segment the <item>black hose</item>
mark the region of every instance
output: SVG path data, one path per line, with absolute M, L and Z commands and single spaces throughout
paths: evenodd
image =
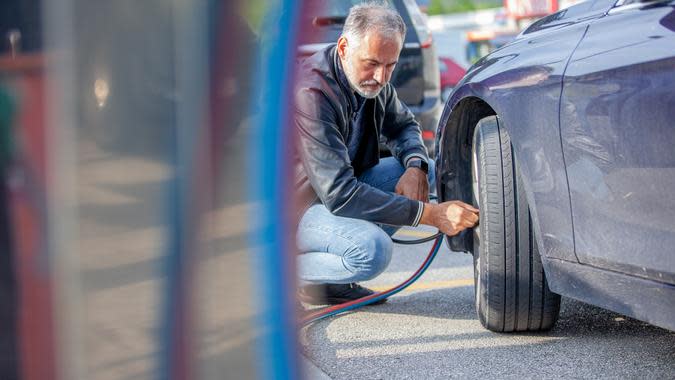
M 392 238 L 392 241 L 397 244 L 408 245 L 414 245 L 423 243 L 428 242 L 434 240 L 442 235 L 442 231 L 441 233 L 440 231 L 436 233 L 427 237 L 411 240 L 403 240 Z
M 404 240 L 392 238 L 392 241 L 397 244 L 406 245 L 413 245 L 420 244 L 434 240 L 439 237 L 443 235 L 440 231 L 436 233 L 427 237 L 411 240 Z M 437 198 L 434 194 L 429 197 L 430 200 L 437 200 Z

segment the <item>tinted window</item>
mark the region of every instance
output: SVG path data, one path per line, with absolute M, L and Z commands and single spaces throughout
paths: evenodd
M 331 43 L 336 42 L 341 33 L 343 28 L 344 20 L 348 14 L 351 7 L 358 4 L 362 4 L 363 0 L 332 0 L 328 1 L 320 0 L 308 0 L 305 4 L 306 12 L 304 12 L 301 20 L 304 30 L 300 37 L 300 44 L 325 43 Z M 416 42 L 414 30 L 420 28 L 412 24 L 408 14 L 412 8 L 419 13 L 418 21 L 412 21 L 419 23 L 424 29 L 425 22 L 423 16 L 416 5 L 413 0 L 414 8 L 404 6 L 402 2 L 396 2 L 389 0 L 385 2 L 396 9 L 402 17 L 408 29 L 405 42 Z
M 411 19 L 413 25 L 418 34 L 419 40 L 422 44 L 430 39 L 430 32 L 427 27 L 427 22 L 424 16 L 420 10 L 415 0 L 404 0 L 404 3 L 407 9 Z M 408 33 L 409 37 L 412 33 Z
M 327 1 L 323 9 L 322 15 L 331 16 L 347 16 L 350 8 L 355 5 L 363 3 L 363 0 L 335 0 L 331 1 Z M 391 5 L 391 1 L 386 1 Z

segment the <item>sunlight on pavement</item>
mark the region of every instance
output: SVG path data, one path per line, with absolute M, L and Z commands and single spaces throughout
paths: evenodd
M 400 235 L 409 237 L 420 238 L 424 238 L 429 237 L 436 233 L 436 230 L 415 230 L 407 229 L 403 228 L 403 229 L 398 230 L 394 236 L 394 237 L 398 237 Z
M 399 344 L 381 345 L 351 349 L 338 349 L 336 352 L 336 358 L 359 358 L 379 356 L 390 356 L 394 355 L 436 352 L 482 348 L 509 347 L 538 344 L 560 340 L 565 338 L 557 337 L 531 337 L 527 340 L 514 340 L 509 337 L 501 339 L 495 339 L 493 335 L 489 337 L 482 337 L 475 339 L 455 339 L 444 337 L 438 337 L 443 340 L 432 342 L 424 342 L 408 344 Z
M 413 284 L 404 290 L 403 292 L 409 291 L 433 289 L 463 287 L 466 286 L 473 286 L 474 281 L 473 278 L 462 278 L 460 279 L 449 280 L 441 281 L 419 282 Z M 387 285 L 372 286 L 371 289 L 377 291 L 382 291 L 387 290 L 397 285 L 391 284 Z
M 476 319 L 456 318 L 451 320 L 446 317 L 416 315 L 415 318 L 418 323 L 408 323 L 401 313 L 366 311 L 361 310 L 357 313 L 348 314 L 332 320 L 325 328 L 325 337 L 332 343 L 345 348 L 355 349 L 359 347 L 366 348 L 371 344 L 383 347 L 389 345 L 396 345 L 416 343 L 421 340 L 427 341 L 434 340 L 470 340 L 495 335 L 481 327 L 480 323 Z M 379 328 L 367 329 L 368 324 L 376 324 Z M 353 326 L 363 326 L 363 329 L 355 330 Z

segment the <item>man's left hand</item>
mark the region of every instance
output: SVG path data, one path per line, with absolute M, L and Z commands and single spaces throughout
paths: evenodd
M 424 171 L 418 168 L 411 167 L 406 169 L 406 170 L 399 180 L 395 188 L 395 193 L 412 199 L 424 202 L 429 202 L 429 185 L 427 175 Z

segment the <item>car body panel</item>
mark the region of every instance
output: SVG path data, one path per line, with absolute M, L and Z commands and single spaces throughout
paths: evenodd
M 423 44 L 427 41 L 429 33 L 424 20 L 420 19 L 421 15 L 417 5 L 409 0 L 394 0 L 393 2 L 404 20 L 409 31 L 406 35 L 405 43 L 400 55 L 399 60 L 391 80 L 396 89 L 400 99 L 408 106 L 419 106 L 424 103 L 425 91 L 437 91 L 440 97 L 440 79 L 435 49 L 433 45 L 423 48 Z M 400 12 L 403 8 L 406 12 Z
M 586 265 L 555 259 L 542 259 L 551 291 L 560 294 L 647 322 L 660 327 L 675 331 L 675 305 L 672 301 L 675 297 L 675 286 L 665 283 L 627 275 Z
M 675 115 L 675 60 L 674 17 L 672 2 L 656 1 L 614 7 L 614 0 L 597 0 L 578 4 L 536 22 L 513 41 L 483 58 L 473 66 L 448 99 L 438 128 L 437 183 L 441 200 L 468 198 L 461 186 L 462 173 L 470 155 L 470 144 L 464 141 L 471 133 L 461 129 L 472 128 L 478 117 L 496 114 L 511 138 L 515 156 L 522 168 L 523 180 L 546 275 L 551 291 L 643 320 L 675 331 L 675 300 L 674 258 L 670 251 L 675 241 L 675 194 L 675 130 L 672 126 Z M 471 247 L 456 237 L 449 242 L 469 251 Z M 629 15 L 631 9 L 640 9 L 636 15 Z
M 520 158 L 526 192 L 536 221 L 535 226 L 542 226 L 537 238 L 542 240 L 542 255 L 573 261 L 577 261 L 575 255 L 569 194 L 562 152 L 558 118 L 549 116 L 558 114 L 563 73 L 571 53 L 584 35 L 589 21 L 604 14 L 605 9 L 586 12 L 567 12 L 577 16 L 572 20 L 568 20 L 564 27 L 558 25 L 560 18 L 549 18 L 557 26 L 548 28 L 544 22 L 537 23 L 531 32 L 522 34 L 514 41 L 493 52 L 472 66 L 449 99 L 439 125 L 439 134 L 452 131 L 444 131 L 453 108 L 463 100 L 473 97 L 483 99 L 499 116 L 500 122 L 511 134 L 516 156 Z M 445 145 L 444 136 L 439 136 L 438 147 Z M 442 153 L 437 158 L 438 162 L 445 163 Z M 527 136 L 538 136 L 536 140 Z M 505 112 L 514 109 L 519 112 Z M 538 99 L 537 103 L 529 100 Z
M 599 267 L 654 279 L 675 282 L 675 257 L 672 250 L 675 245 L 675 179 L 675 78 L 673 69 L 675 65 L 675 6 L 664 2 L 625 9 L 619 8 L 592 24 L 573 56 L 567 69 L 561 102 L 561 127 L 571 195 L 577 255 L 580 261 Z

